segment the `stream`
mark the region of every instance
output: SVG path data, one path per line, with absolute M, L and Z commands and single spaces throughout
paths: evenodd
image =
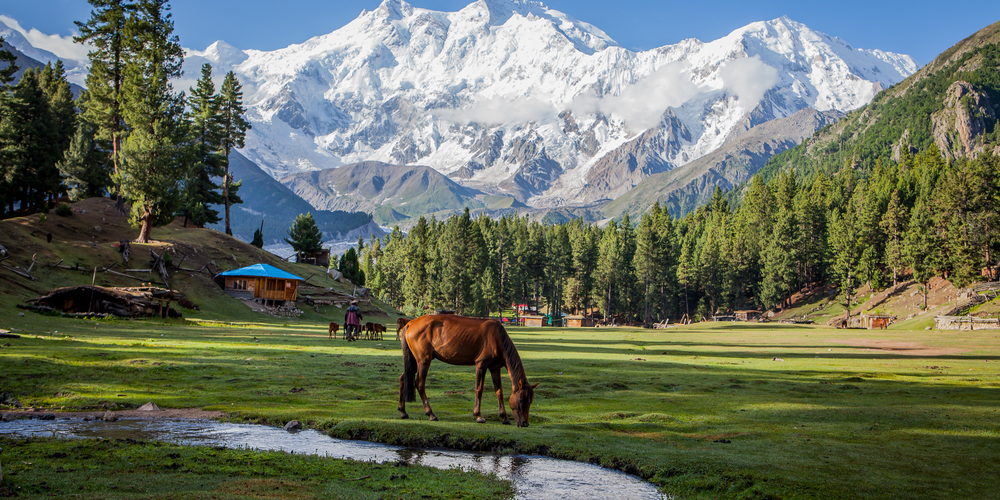
M 291 431 L 267 426 L 219 422 L 208 420 L 120 420 L 113 422 L 62 419 L 52 420 L 20 419 L 9 422 L 0 422 L 0 434 L 17 438 L 33 437 L 131 439 L 149 441 L 158 441 L 188 445 L 282 451 L 299 454 L 309 454 L 362 461 L 391 462 L 402 460 L 411 464 L 446 469 L 454 467 L 494 474 L 513 482 L 518 499 L 532 500 L 565 499 L 659 499 L 664 498 L 653 485 L 634 476 L 590 464 L 538 456 L 516 455 L 498 455 L 442 449 L 420 449 L 386 445 L 372 442 L 335 439 L 314 430 Z

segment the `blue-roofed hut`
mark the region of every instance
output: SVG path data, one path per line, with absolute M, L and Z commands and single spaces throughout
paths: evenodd
M 257 264 L 246 267 L 221 273 L 215 278 L 230 296 L 242 299 L 259 299 L 267 301 L 296 301 L 298 285 L 304 279 L 267 264 Z

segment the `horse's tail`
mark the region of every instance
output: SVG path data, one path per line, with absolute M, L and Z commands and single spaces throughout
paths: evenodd
M 417 369 L 417 362 L 408 345 L 406 338 L 407 324 L 400 334 L 401 345 L 403 358 L 404 370 L 401 390 L 405 396 L 407 402 L 416 402 L 416 393 L 415 380 Z

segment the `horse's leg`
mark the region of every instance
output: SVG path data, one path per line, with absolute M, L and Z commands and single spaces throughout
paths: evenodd
M 505 407 L 503 393 L 501 374 L 500 367 L 491 369 L 491 374 L 493 382 L 499 405 L 499 415 L 504 425 L 510 425 L 511 423 L 508 417 Z
M 481 416 L 481 399 L 485 383 L 486 368 L 481 363 L 477 363 L 475 377 L 476 377 L 475 392 L 475 400 L 473 413 L 478 423 L 484 423 L 486 422 L 485 418 Z
M 399 399 L 398 410 L 401 414 L 401 419 L 409 419 L 407 412 L 405 410 L 405 406 L 406 396 L 404 388 L 405 383 L 404 382 L 406 376 L 404 370 L 404 373 L 400 375 L 400 379 Z
M 429 421 L 438 421 L 438 418 L 433 413 L 426 395 L 425 388 L 426 377 L 429 370 L 430 360 L 429 360 L 419 366 L 418 367 L 416 383 L 418 392 L 424 405 L 425 414 L 429 417 Z

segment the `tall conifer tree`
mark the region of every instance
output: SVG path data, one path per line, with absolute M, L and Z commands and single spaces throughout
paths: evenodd
M 173 23 L 166 0 L 138 0 L 133 21 L 127 24 L 126 35 L 135 43 L 135 53 L 125 70 L 123 115 L 130 131 L 122 149 L 123 160 L 119 166 L 119 176 L 122 194 L 132 202 L 131 223 L 141 229 L 135 242 L 144 243 L 151 241 L 151 230 L 172 220 L 178 201 L 178 185 L 183 173 L 185 131 L 183 95 L 174 94 L 170 79 L 180 77 L 183 54 L 177 37 L 173 33 Z
M 233 148 L 242 148 L 245 144 L 245 134 L 251 127 L 250 123 L 244 118 L 245 110 L 242 100 L 242 87 L 232 71 L 226 74 L 220 90 L 219 105 L 222 151 L 224 155 L 223 167 L 224 171 L 223 182 L 223 190 L 225 229 L 226 234 L 232 235 L 230 223 L 230 205 L 242 202 L 235 195 L 234 187 L 238 189 L 238 185 L 234 185 L 232 175 L 229 170 L 229 156 Z

